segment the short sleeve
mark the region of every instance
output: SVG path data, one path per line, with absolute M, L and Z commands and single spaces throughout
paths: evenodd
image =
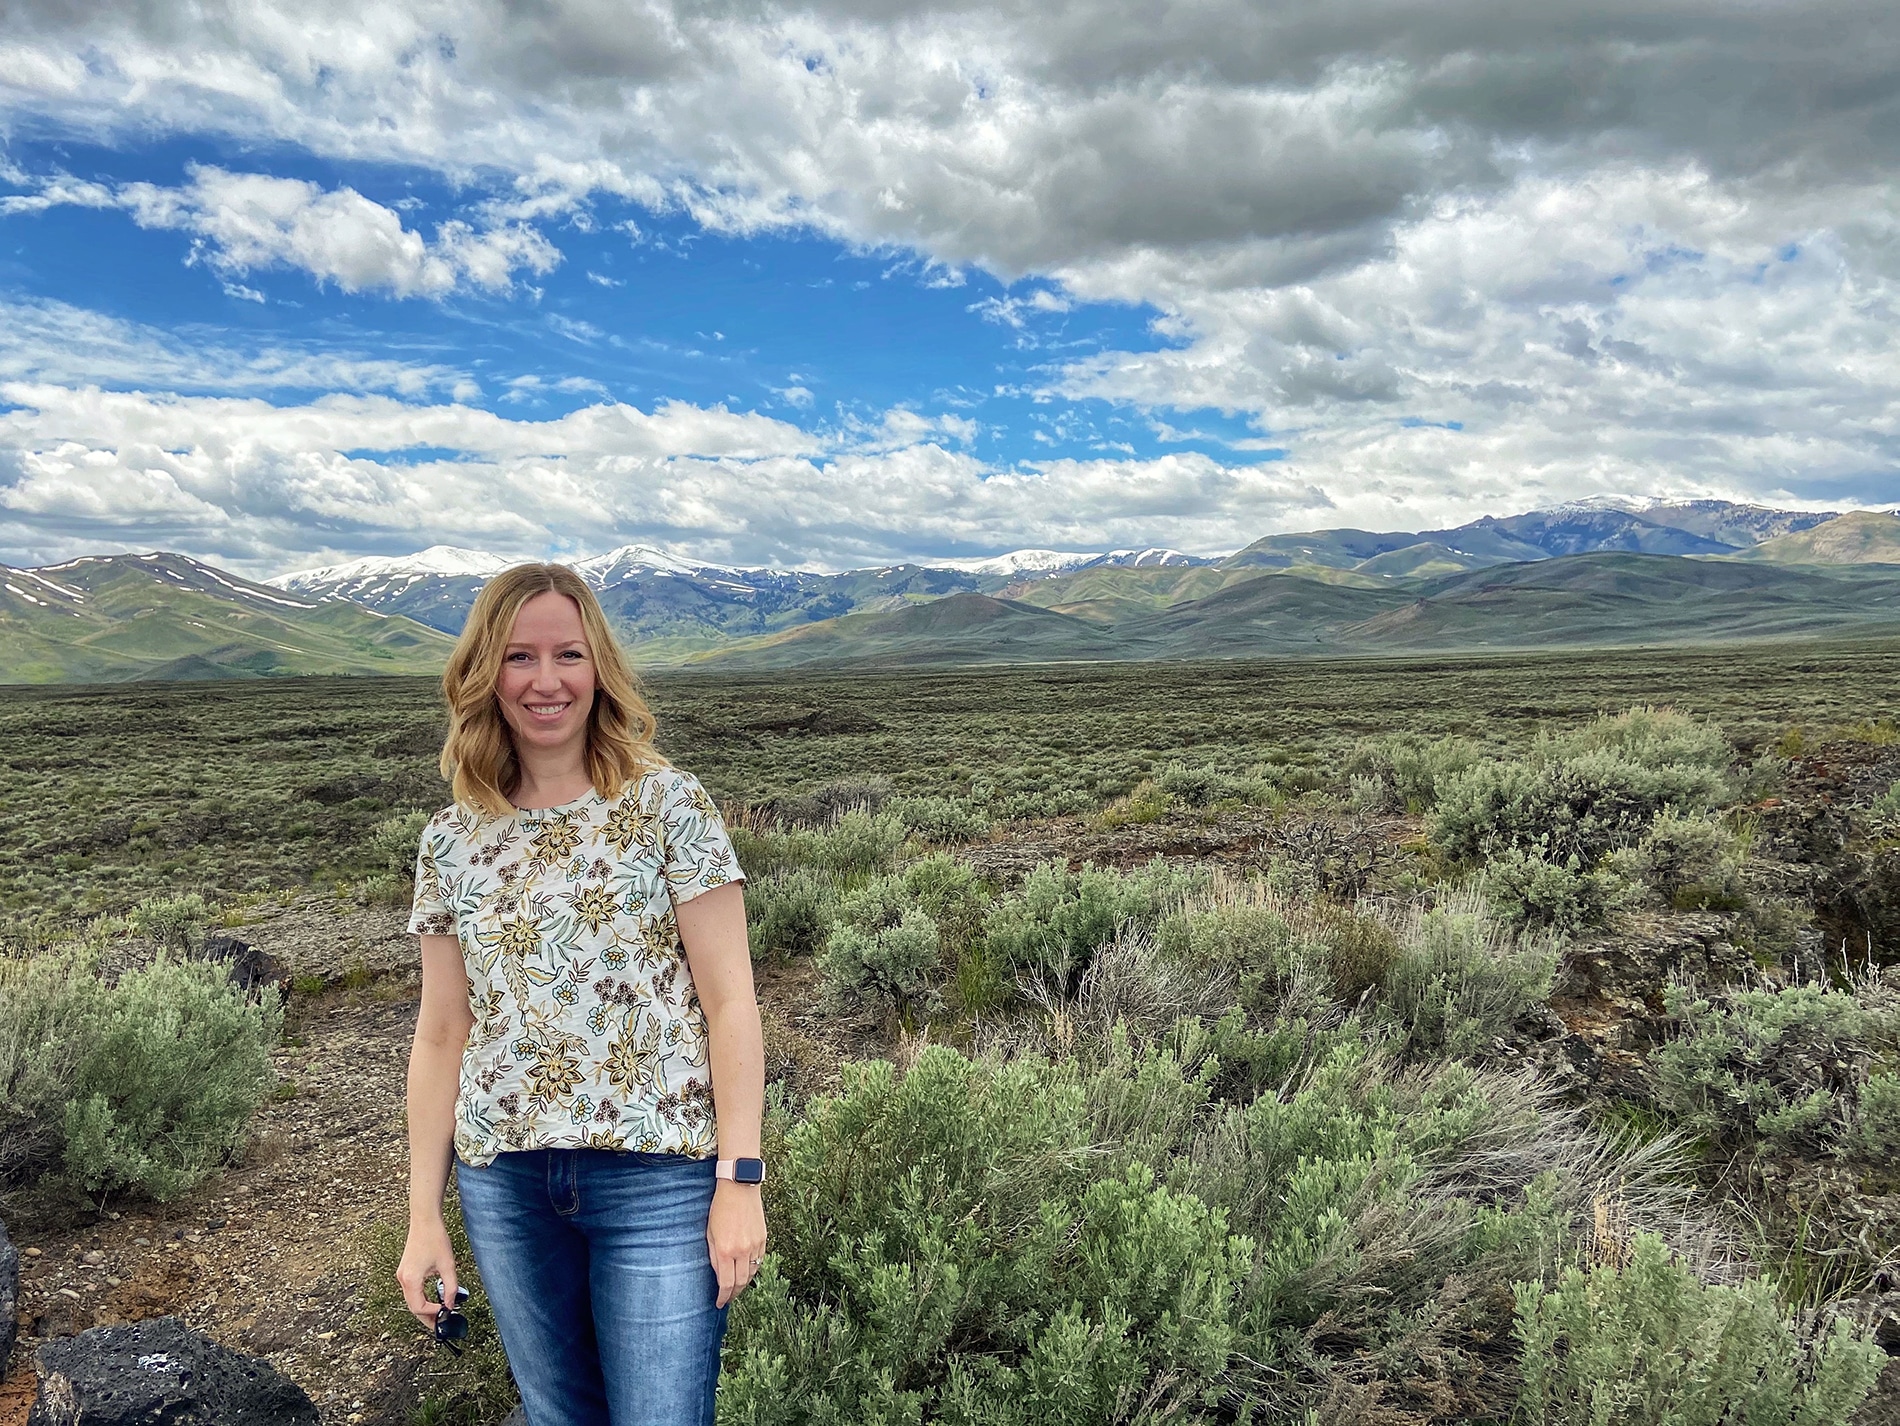
M 414 882 L 414 896 L 408 930 L 412 933 L 424 935 L 456 935 L 456 927 L 445 879 L 444 857 L 449 849 L 450 837 L 439 814 L 424 827 L 420 840 Z
M 659 814 L 663 832 L 665 882 L 676 905 L 723 885 L 745 880 L 718 809 L 696 778 L 676 769 L 669 769 L 663 777 Z

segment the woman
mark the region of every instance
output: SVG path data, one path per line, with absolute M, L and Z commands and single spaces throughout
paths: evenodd
M 766 1243 L 759 1179 L 763 1044 L 750 970 L 739 867 L 716 809 L 693 777 L 668 766 L 651 745 L 654 725 L 589 588 L 565 566 L 531 564 L 508 569 L 481 590 L 443 677 L 450 726 L 441 761 L 456 801 L 433 818 L 421 838 L 411 930 L 421 935 L 422 1001 L 409 1067 L 410 1228 L 398 1275 L 409 1309 L 431 1327 L 439 1310 L 424 1288 L 434 1278 L 452 1303 L 458 1274 L 441 1208 L 452 1154 L 467 1232 L 531 1426 L 710 1426 L 727 1303 L 756 1274 Z

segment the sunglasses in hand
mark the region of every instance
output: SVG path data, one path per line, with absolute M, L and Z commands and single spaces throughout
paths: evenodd
M 451 1352 L 460 1353 L 459 1343 L 469 1335 L 469 1323 L 467 1317 L 457 1309 L 469 1299 L 468 1288 L 457 1285 L 452 1306 L 442 1300 L 442 1283 L 439 1278 L 430 1280 L 434 1290 L 424 1289 L 430 1300 L 439 1303 L 434 1329 L 434 1338 L 437 1343 L 449 1346 Z

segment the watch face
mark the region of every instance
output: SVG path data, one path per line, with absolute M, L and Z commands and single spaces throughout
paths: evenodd
M 763 1160 L 755 1158 L 739 1158 L 734 1163 L 734 1180 L 739 1183 L 758 1184 L 763 1182 L 764 1174 Z

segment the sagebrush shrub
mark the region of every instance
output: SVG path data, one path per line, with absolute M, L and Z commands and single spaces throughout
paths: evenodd
M 1732 833 L 1709 817 L 1684 816 L 1670 810 L 1657 818 L 1637 846 L 1619 860 L 1621 865 L 1653 889 L 1664 901 L 1684 909 L 1706 908 L 1732 909 L 1742 903 L 1741 862 Z
M 1142 870 L 1127 874 L 1091 865 L 1075 872 L 1058 862 L 1044 863 L 1031 872 L 1017 892 L 995 903 L 986 917 L 985 936 L 992 951 L 1007 965 L 1070 982 L 1082 972 L 1095 949 L 1108 941 L 1125 922 L 1151 923 L 1197 883 L 1196 875 L 1177 870 L 1158 857 Z
M 1455 858 L 1471 861 L 1512 848 L 1539 848 L 1548 861 L 1563 862 L 1575 855 L 1586 867 L 1611 850 L 1635 843 L 1663 810 L 1702 811 L 1722 800 L 1726 789 L 1720 773 L 1692 762 L 1648 766 L 1605 748 L 1545 761 L 1493 760 L 1480 762 L 1439 782 L 1433 829 L 1438 842 Z
M 903 908 L 893 923 L 864 925 L 848 919 L 833 926 L 819 955 L 819 965 L 833 991 L 848 999 L 867 1000 L 905 1010 L 929 996 L 939 978 L 943 960 L 942 938 L 934 920 L 917 906 Z
M 1372 1014 L 1397 1032 L 1403 1052 L 1412 1056 L 1464 1057 L 1477 1053 L 1525 1012 L 1549 997 L 1559 955 L 1547 937 L 1516 932 L 1497 919 L 1482 895 L 1465 893 L 1447 897 L 1436 909 L 1411 911 L 1395 928 L 1396 947 Z
M 904 822 L 889 810 L 872 813 L 853 807 L 823 827 L 755 827 L 736 821 L 728 828 L 739 864 L 750 878 L 806 866 L 845 882 L 892 869 L 900 856 L 908 833 Z
M 1519 1405 L 1523 1419 L 1534 1426 L 1721 1426 L 1731 1423 L 1772 1423 L 1776 1426 L 1837 1426 L 1851 1419 L 1885 1364 L 1885 1352 L 1839 1317 L 1807 1329 L 1783 1314 L 1770 1284 L 1758 1280 L 1736 1287 L 1706 1286 L 1674 1260 L 1654 1234 L 1638 1234 L 1627 1265 L 1570 1269 L 1551 1291 L 1533 1282 L 1516 1285 L 1516 1325 L 1523 1382 Z
M 1504 918 L 1516 926 L 1549 929 L 1566 935 L 1604 923 L 1610 911 L 1621 901 L 1626 889 L 1621 879 L 1608 870 L 1584 870 L 1577 855 L 1559 862 L 1547 859 L 1540 848 L 1508 847 L 1492 854 L 1485 863 L 1482 885 L 1485 896 Z
M 105 994 L 92 957 L 80 947 L 66 946 L 21 961 L 0 960 L 0 1185 L 33 1178 L 58 1161 L 63 1146 L 64 1111 L 71 1098 L 98 1000 Z
M 389 818 L 376 825 L 363 845 L 363 858 L 367 863 L 387 873 L 407 879 L 413 877 L 422 833 L 432 814 L 425 811 L 414 811 Z
M 888 1063 L 852 1066 L 841 1096 L 816 1102 L 786 1134 L 768 1194 L 774 1251 L 756 1283 L 734 1308 L 721 1393 L 721 1414 L 752 1423 L 972 1421 L 1083 1426 L 1119 1418 L 1137 1400 L 1165 1419 L 1202 1402 L 1233 1350 L 1230 1305 L 1248 1265 L 1249 1244 L 1228 1234 L 1224 1217 L 1193 1197 L 1169 1191 L 1141 1164 L 1105 1175 L 1092 1148 L 1086 1093 L 1072 1072 L 1038 1063 L 974 1062 L 934 1045 L 900 1078 Z
M 202 896 L 195 892 L 172 896 L 153 897 L 140 902 L 132 913 L 131 920 L 136 930 L 161 948 L 183 956 L 202 945 L 211 912 Z
M 1636 707 L 1616 715 L 1602 715 L 1592 722 L 1547 740 L 1560 756 L 1608 750 L 1624 760 L 1649 768 L 1688 766 L 1719 773 L 1729 767 L 1734 751 L 1719 726 L 1669 708 Z
M 1478 744 L 1458 737 L 1430 739 L 1415 735 L 1399 735 L 1363 742 L 1348 764 L 1369 781 L 1361 798 L 1364 804 L 1414 813 L 1427 811 L 1436 803 L 1439 782 L 1474 765 L 1482 755 Z
M 130 1189 L 163 1201 L 180 1195 L 225 1161 L 275 1080 L 269 1052 L 279 1037 L 283 1015 L 274 989 L 251 1001 L 231 980 L 222 964 L 162 958 L 127 975 L 92 1003 L 83 1030 L 84 1044 L 63 1116 L 64 1172 L 75 1185 L 94 1195 Z
M 755 960 L 782 959 L 796 955 L 816 955 L 835 918 L 837 898 L 830 881 L 807 867 L 748 877 L 744 889 L 751 955 Z
M 925 842 L 938 844 L 968 842 L 987 836 L 992 824 L 990 816 L 985 809 L 964 798 L 944 796 L 893 798 L 882 810 L 898 819 L 913 834 Z
M 1649 1064 L 1659 1107 L 1715 1146 L 1734 1153 L 1762 1144 L 1774 1150 L 1865 1154 L 1887 1141 L 1892 1128 L 1892 1090 L 1887 1076 L 1874 1074 L 1877 1051 L 1893 1049 L 1900 1022 L 1874 985 L 1854 994 L 1814 985 L 1701 991 L 1680 981 L 1664 989 L 1665 1006 L 1673 1021 L 1670 1038 L 1652 1054 Z

